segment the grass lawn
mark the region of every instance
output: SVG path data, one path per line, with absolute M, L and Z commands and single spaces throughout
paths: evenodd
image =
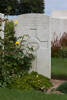
M 67 79 L 67 58 L 52 58 L 52 77 L 57 78 L 62 78 L 65 79 L 63 78 Z
M 48 94 L 50 95 L 39 92 L 35 91 L 23 91 L 23 92 L 18 90 L 14 90 L 4 89 L 0 89 L 0 100 L 60 100 L 58 99 L 63 100 L 67 100 L 67 95 L 61 95 L 57 94 L 59 95 L 55 94 Z

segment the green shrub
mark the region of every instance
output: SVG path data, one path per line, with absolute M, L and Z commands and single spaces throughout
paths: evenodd
M 58 39 L 57 37 L 55 40 L 51 42 L 51 56 L 54 57 L 61 57 L 61 44 L 59 40 Z
M 57 89 L 57 90 L 67 94 L 67 82 L 64 82 L 64 83 L 60 85 Z
M 15 77 L 12 79 L 10 84 L 8 84 L 8 88 L 16 88 L 22 90 L 28 90 L 33 89 L 27 82 L 29 76 L 27 75 L 29 74 L 22 76 L 22 78 Z
M 27 90 L 32 89 L 39 90 L 43 91 L 46 90 L 52 86 L 52 85 L 49 79 L 41 75 L 36 73 L 37 72 L 33 72 L 30 74 L 26 74 L 24 75 L 20 78 L 17 77 L 15 78 L 16 77 L 12 78 L 12 82 L 7 86 L 10 88 L 16 88 L 24 90 L 25 88 L 26 90 L 29 89 Z
M 3 86 L 4 83 L 4 86 L 8 83 L 10 82 L 10 77 L 12 77 L 18 74 L 19 74 L 19 75 L 25 71 L 28 71 L 32 66 L 32 60 L 33 60 L 35 59 L 33 46 L 29 44 L 29 37 L 28 35 L 24 35 L 21 37 L 16 38 L 15 36 L 15 32 L 14 28 L 15 26 L 13 22 L 14 21 L 9 21 L 5 23 L 4 35 L 4 39 L 1 39 L 0 37 L 0 43 L 1 43 L 0 47 L 1 45 L 0 52 L 0 80 L 2 81 L 0 81 Z M 4 46 L 4 50 L 3 48 Z
M 65 31 L 60 40 L 62 47 L 67 47 L 67 33 Z
M 51 56 L 54 57 L 63 57 L 67 58 L 67 33 L 64 32 L 60 39 L 59 39 L 58 35 L 55 39 L 55 40 L 51 42 Z
M 67 46 L 63 47 L 62 48 L 62 56 L 63 58 L 67 58 Z
M 46 90 L 51 87 L 51 83 L 50 80 L 42 75 L 41 75 L 36 72 L 32 72 L 28 81 L 29 84 L 35 89 L 44 91 L 45 90 Z

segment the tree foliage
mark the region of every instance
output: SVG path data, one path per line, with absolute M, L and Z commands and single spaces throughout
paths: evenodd
M 21 6 L 21 13 L 43 13 L 44 11 L 44 0 L 32 0 L 34 1 L 30 0 L 21 0 L 20 6 L 21 4 L 20 8 Z
M 17 11 L 16 11 L 18 8 L 18 1 L 16 0 L 0 0 L 0 13 L 9 14 L 14 14 L 12 15 L 16 14 Z
M 15 15 L 27 13 L 44 13 L 44 0 L 0 0 L 0 13 L 8 14 Z M 20 1 L 20 2 L 19 3 L 19 1 Z

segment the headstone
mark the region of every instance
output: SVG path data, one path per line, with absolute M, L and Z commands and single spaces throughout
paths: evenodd
M 51 17 L 50 20 L 50 26 L 51 36 L 51 40 L 54 40 L 56 36 L 57 39 L 57 36 L 59 40 L 65 31 L 67 34 L 67 27 L 66 29 L 67 25 L 67 19 L 63 18 L 64 19 L 60 18 L 55 18 Z
M 13 19 L 18 21 L 18 26 L 17 24 L 15 31 L 16 29 L 16 36 L 18 37 L 23 35 L 24 34 L 29 34 L 29 35 L 31 38 L 31 43 L 34 43 L 35 45 L 38 44 L 38 48 L 39 48 L 36 52 L 36 60 L 34 61 L 32 69 L 33 71 L 37 71 L 38 73 L 43 75 L 49 78 L 51 78 L 51 49 L 50 34 L 50 25 L 49 27 L 50 23 L 50 19 L 49 16 L 42 14 L 22 14 L 24 15 L 20 15 L 15 19 Z
M 50 27 L 51 31 L 51 40 L 54 40 L 55 37 L 58 37 L 60 40 L 61 36 L 65 33 L 63 32 L 67 33 L 67 10 L 55 10 L 57 11 L 53 11 L 51 15 L 50 21 L 50 25 L 51 29 Z
M 2 21 L 1 23 L 0 21 L 1 26 L 0 27 L 0 36 L 3 40 L 4 38 L 4 21 Z M 4 19 L 4 14 L 1 14 L 0 12 L 0 19 L 4 20 L 2 19 Z

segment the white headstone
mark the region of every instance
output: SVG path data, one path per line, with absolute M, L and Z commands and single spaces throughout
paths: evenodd
M 67 34 L 67 10 L 55 10 L 57 11 L 53 11 L 51 15 L 50 26 L 51 28 L 50 29 L 51 33 L 52 37 L 51 35 L 51 40 L 55 40 L 53 39 L 58 36 L 59 40 L 60 38 L 65 31 Z
M 3 40 L 4 38 L 4 22 L 2 21 L 0 28 L 1 29 L 0 34 L 0 36 Z M 4 14 L 1 14 L 0 12 L 0 18 L 3 19 L 4 19 Z
M 36 52 L 36 56 L 37 56 L 35 61 L 33 65 L 33 71 L 36 71 L 41 74 L 49 78 L 51 78 L 51 49 L 50 34 L 50 28 L 49 26 L 50 20 L 49 16 L 42 14 L 26 14 L 18 16 L 16 19 L 13 19 L 18 21 L 18 25 L 16 27 L 16 36 L 18 37 L 23 35 L 24 34 L 29 34 L 30 38 L 31 36 L 31 40 L 33 43 L 37 43 L 39 46 L 39 48 Z

